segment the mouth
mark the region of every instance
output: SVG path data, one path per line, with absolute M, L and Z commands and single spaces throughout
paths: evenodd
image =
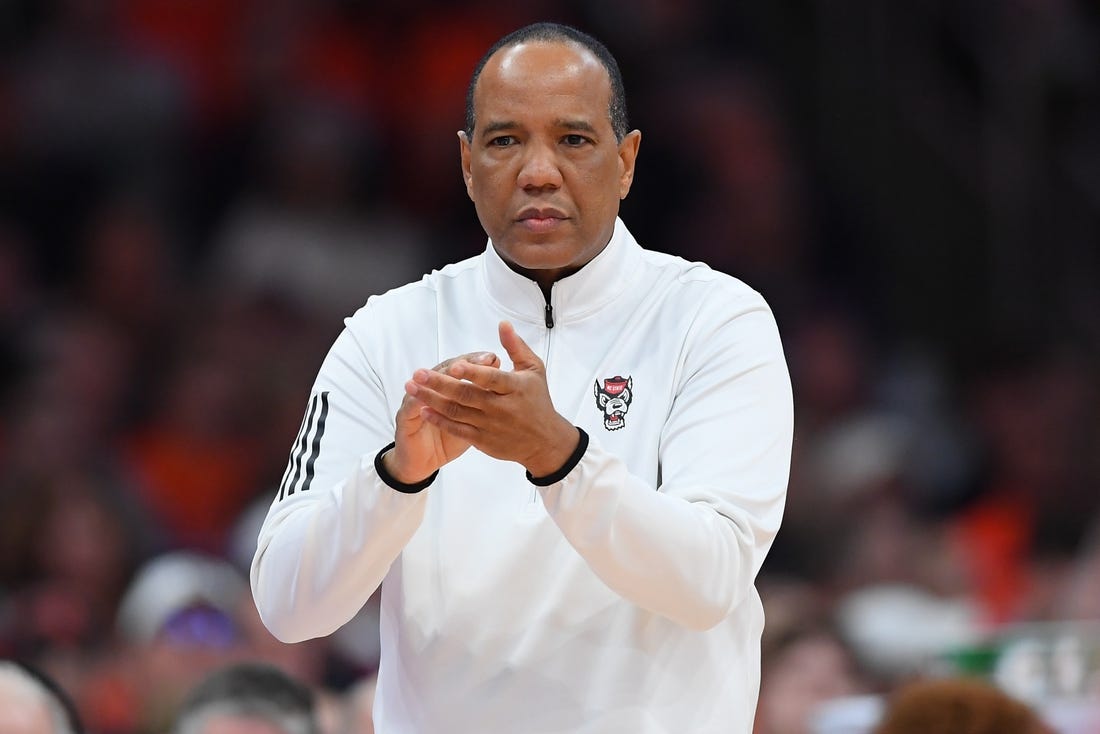
M 516 217 L 517 221 L 529 219 L 567 219 L 568 215 L 560 209 L 553 207 L 532 207 L 523 208 Z
M 540 208 L 530 207 L 521 211 L 516 219 L 518 225 L 534 233 L 550 232 L 560 226 L 570 218 L 558 208 Z

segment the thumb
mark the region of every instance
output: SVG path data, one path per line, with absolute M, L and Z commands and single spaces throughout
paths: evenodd
M 543 365 L 541 360 L 517 333 L 511 323 L 507 321 L 501 321 L 498 328 L 500 342 L 511 360 L 515 371 L 535 369 L 541 369 Z

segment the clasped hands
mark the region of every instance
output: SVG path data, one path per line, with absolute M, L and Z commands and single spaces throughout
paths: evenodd
M 411 484 L 420 482 L 473 446 L 493 458 L 520 463 L 535 477 L 548 476 L 562 467 L 576 448 L 580 436 L 576 428 L 555 410 L 549 394 L 544 363 L 516 333 L 510 322 L 499 323 L 499 341 L 513 363 L 513 371 L 502 370 L 500 359 L 491 352 L 471 353 L 445 361 L 431 370 L 419 368 L 405 384 L 406 394 L 396 415 L 395 447 L 382 458 L 387 471 L 398 481 Z

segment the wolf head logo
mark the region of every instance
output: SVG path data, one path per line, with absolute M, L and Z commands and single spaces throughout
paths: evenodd
M 625 377 L 618 376 L 604 379 L 602 388 L 598 380 L 594 383 L 594 394 L 597 405 L 603 413 L 605 430 L 614 431 L 622 429 L 625 424 L 625 418 L 632 400 L 632 378 L 629 376 Z

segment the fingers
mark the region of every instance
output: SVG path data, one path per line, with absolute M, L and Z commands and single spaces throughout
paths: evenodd
M 449 424 L 473 425 L 484 419 L 484 407 L 493 394 L 505 394 L 515 390 L 514 373 L 500 371 L 501 360 L 495 353 L 485 351 L 469 353 L 445 360 L 431 370 L 418 369 L 405 385 L 406 394 L 398 414 L 398 421 L 405 420 L 407 428 L 412 429 L 431 416 L 442 419 Z M 464 437 L 464 433 L 435 419 L 428 421 L 457 436 Z M 516 336 L 520 349 L 530 353 L 530 349 Z
M 406 394 L 396 414 L 395 419 L 397 433 L 401 435 L 413 435 L 422 427 L 423 422 L 422 411 L 425 407 L 423 403 L 411 395 Z
M 500 342 L 512 361 L 514 370 L 541 369 L 543 365 L 542 361 L 517 333 L 511 323 L 507 321 L 501 321 L 498 327 L 498 331 Z
M 488 391 L 499 394 L 505 394 L 515 390 L 514 380 L 511 373 L 503 371 L 495 367 L 476 365 L 466 362 L 458 362 L 450 367 L 448 375 L 458 380 L 466 380 Z
M 472 352 L 459 356 L 450 358 L 442 362 L 432 369 L 433 371 L 440 372 L 447 374 L 454 365 L 461 362 L 492 367 L 500 367 L 500 360 L 498 356 L 491 352 Z
M 435 426 L 446 433 L 464 440 L 470 443 L 475 443 L 480 433 L 480 429 L 475 426 L 450 418 L 428 407 L 423 407 L 420 412 L 423 420 Z
M 470 382 L 461 381 L 440 373 L 426 370 L 417 370 L 412 380 L 407 381 L 405 386 L 406 394 L 422 405 L 452 420 L 464 423 L 476 422 L 482 415 L 480 407 L 484 402 L 486 391 Z

